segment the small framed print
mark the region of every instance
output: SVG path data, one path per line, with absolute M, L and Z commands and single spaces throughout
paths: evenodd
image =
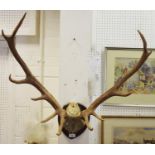
M 143 116 L 139 117 L 135 116 L 126 116 L 128 117 L 122 116 L 101 116 L 105 119 L 101 122 L 101 143 L 104 144 L 155 144 L 155 116 L 151 117 L 147 117 Z
M 107 100 L 106 103 L 110 104 L 137 105 L 155 105 L 155 53 L 155 49 L 147 49 L 152 51 L 152 53 L 147 60 L 137 72 L 124 83 L 120 89 L 123 92 L 133 91 L 133 94 L 127 97 L 113 97 Z M 128 71 L 132 69 L 141 57 L 143 51 L 139 48 L 135 49 L 131 48 L 106 48 L 106 65 L 105 76 L 106 90 L 113 86 L 116 80 L 120 78 L 123 73 Z

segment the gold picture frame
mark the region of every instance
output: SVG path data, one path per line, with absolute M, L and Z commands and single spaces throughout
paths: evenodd
M 148 59 L 143 65 L 139 71 L 135 73 L 132 77 L 129 78 L 127 82 L 123 84 L 122 91 L 126 91 L 131 90 L 133 91 L 133 94 L 127 97 L 113 97 L 107 100 L 105 104 L 111 104 L 132 105 L 155 105 L 155 49 L 147 49 L 152 51 L 152 53 Z M 106 53 L 105 68 L 105 90 L 106 90 L 112 87 L 117 79 L 119 78 L 122 73 L 131 69 L 137 62 L 141 56 L 142 52 L 142 48 L 112 48 L 108 47 L 110 48 L 106 48 Z
M 155 144 L 155 116 L 113 116 L 103 116 L 101 117 L 105 120 L 101 121 L 101 144 L 147 144 L 145 143 L 153 144 L 151 143 Z

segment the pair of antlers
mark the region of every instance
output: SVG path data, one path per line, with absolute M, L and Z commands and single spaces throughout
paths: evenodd
M 46 122 L 51 119 L 57 115 L 61 116 L 60 117 L 60 123 L 57 135 L 60 135 L 64 124 L 65 123 L 65 119 L 67 115 L 66 112 L 52 94 L 40 83 L 32 73 L 26 64 L 23 60 L 18 53 L 18 52 L 15 45 L 15 38 L 18 31 L 23 22 L 24 19 L 26 15 L 26 13 L 25 13 L 15 28 L 11 35 L 5 35 L 4 31 L 2 29 L 2 35 L 7 42 L 11 52 L 24 71 L 26 75 L 25 79 L 20 80 L 16 80 L 11 77 L 11 75 L 9 76 L 9 80 L 14 83 L 17 84 L 30 84 L 40 91 L 41 95 L 40 97 L 36 98 L 32 98 L 33 101 L 44 100 L 46 100 L 55 110 L 55 112 L 46 119 L 41 122 Z M 82 111 L 79 117 L 80 117 L 88 128 L 88 129 L 92 130 L 93 128 L 90 126 L 88 116 L 92 115 L 101 120 L 102 118 L 95 113 L 95 109 L 103 102 L 113 96 L 120 96 L 125 97 L 130 95 L 133 93 L 123 93 L 119 91 L 119 89 L 125 81 L 133 75 L 142 65 L 147 59 L 151 53 L 147 49 L 147 43 L 143 35 L 139 30 L 138 32 L 142 40 L 143 46 L 143 53 L 139 61 L 132 70 L 131 70 L 124 75 L 121 79 L 117 80 L 113 87 L 108 90 L 100 96 L 93 101 L 88 107 L 88 108 Z

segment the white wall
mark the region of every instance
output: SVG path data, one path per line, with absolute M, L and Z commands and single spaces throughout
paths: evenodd
M 66 104 L 70 101 L 75 101 L 83 104 L 88 107 L 88 53 L 89 53 L 91 49 L 92 21 L 92 11 L 61 11 L 60 18 L 60 48 L 61 46 L 60 53 L 60 97 L 61 103 L 62 105 Z M 67 139 L 64 135 L 61 135 L 59 139 L 59 143 L 89 143 L 89 135 L 88 128 L 81 136 L 73 140 L 71 140 Z
M 0 115 L 0 144 L 3 143 L 8 143 L 10 139 L 10 127 L 11 123 L 10 121 L 11 117 L 10 112 L 11 114 L 11 107 L 12 107 L 9 103 L 8 97 L 9 93 L 8 80 L 8 74 L 9 58 L 8 54 L 9 52 L 7 46 L 4 41 L 0 41 L 0 74 L 1 75 L 0 82 Z
M 45 26 L 44 31 L 45 29 L 44 43 L 45 47 L 44 48 L 44 59 L 45 63 L 44 68 L 44 83 L 47 89 L 55 96 L 57 100 L 61 100 L 59 98 L 59 82 L 60 78 L 59 71 L 59 64 L 60 66 L 59 60 L 59 56 L 60 42 L 59 44 L 60 38 L 60 11 L 45 11 Z M 58 125 L 57 118 L 56 116 L 55 118 L 48 122 L 49 126 L 51 126 L 51 138 L 50 142 L 53 143 L 58 143 L 58 138 L 56 134 Z M 45 118 L 47 117 L 52 113 L 54 109 L 47 103 L 43 107 L 43 117 L 41 118 Z
M 74 100 L 83 104 L 88 105 L 88 54 L 91 49 L 91 39 L 92 17 L 92 11 L 61 11 L 61 15 L 59 11 L 45 11 L 38 13 L 37 19 L 37 36 L 18 36 L 16 41 L 18 50 L 20 54 L 34 74 L 52 93 L 58 100 L 63 105 L 70 101 Z M 24 141 L 25 131 L 30 123 L 36 121 L 40 121 L 41 119 L 46 117 L 54 111 L 46 102 L 39 101 L 35 102 L 30 99 L 31 97 L 35 97 L 41 94 L 37 90 L 29 85 L 16 85 L 10 82 L 9 83 L 9 88 L 10 92 L 9 97 L 9 103 L 11 106 L 11 114 L 10 139 L 7 143 L 23 143 Z M 9 54 L 9 58 L 10 68 L 9 72 L 14 76 L 12 77 L 19 79 L 24 78 L 24 74 L 21 68 L 15 60 L 11 54 Z M 86 132 L 75 140 L 70 141 L 62 135 L 59 142 L 62 143 L 89 143 L 89 131 L 84 131 Z M 50 143 L 58 143 L 58 137 L 56 136 L 57 128 L 57 116 L 48 123 L 51 128 L 51 134 Z M 77 38 L 74 42 L 73 38 Z
M 37 26 L 37 36 L 23 36 L 17 37 L 17 48 L 21 56 L 25 60 L 29 67 L 38 79 L 44 83 L 48 90 L 52 92 L 58 99 L 60 94 L 58 94 L 59 88 L 59 63 L 58 59 L 59 43 L 59 11 L 45 11 L 41 13 L 38 13 Z M 31 101 L 30 97 L 36 97 L 41 94 L 35 89 L 29 85 L 15 85 L 10 82 L 11 87 L 12 91 L 10 92 L 11 102 L 14 106 L 12 108 L 13 113 L 12 114 L 12 126 L 13 124 L 12 131 L 12 139 L 9 143 L 24 143 L 24 138 L 25 130 L 27 126 L 31 121 L 34 122 L 37 120 L 37 122 L 46 117 L 53 111 L 52 107 L 48 105 L 48 103 L 41 102 L 37 101 L 38 102 Z M 23 78 L 24 76 L 23 72 L 19 66 L 14 60 L 11 54 L 10 56 L 12 65 L 10 69 L 10 73 L 12 73 L 15 78 Z M 52 134 L 50 140 L 51 143 L 57 143 L 58 139 L 56 135 L 57 123 L 56 118 L 50 122 L 51 130 Z M 41 20 L 44 22 L 42 26 L 43 32 L 39 32 Z M 43 48 L 41 45 L 41 40 L 44 44 Z M 43 37 L 40 41 L 40 35 L 43 35 Z
M 134 11 L 93 11 L 93 37 L 92 36 L 92 11 L 60 11 L 45 11 L 42 17 L 45 22 L 43 30 L 44 30 L 44 36 L 42 41 L 44 42 L 43 51 L 40 50 L 40 45 L 39 32 L 37 36 L 21 37 L 17 37 L 17 47 L 24 60 L 25 60 L 33 72 L 46 86 L 56 97 L 60 102 L 63 105 L 72 100 L 80 102 L 88 106 L 89 102 L 88 95 L 88 81 L 92 79 L 93 89 L 90 94 L 93 99 L 101 93 L 103 80 L 101 75 L 104 67 L 104 62 L 101 63 L 101 57 L 103 53 L 104 47 L 108 46 L 123 47 L 141 47 L 141 42 L 137 34 L 136 30 L 139 29 L 145 34 L 149 47 L 154 48 L 155 46 L 154 38 L 155 34 L 155 11 L 142 11 L 138 12 Z M 10 92 L 9 99 L 11 106 L 11 122 L 9 143 L 23 143 L 26 123 L 33 118 L 40 120 L 45 117 L 53 111 L 51 107 L 46 103 L 40 104 L 43 102 L 34 102 L 30 100 L 31 97 L 35 97 L 39 94 L 35 89 L 27 85 L 16 85 L 9 82 Z M 101 114 L 116 114 L 127 115 L 131 114 L 136 115 L 154 115 L 155 111 L 154 108 L 131 107 L 110 107 L 104 106 L 101 110 Z M 100 124 L 98 120 L 92 119 L 93 121 L 94 131 L 91 132 L 87 130 L 85 133 L 76 139 L 71 141 L 62 135 L 59 139 L 60 143 L 100 143 Z M 17 63 L 14 60 L 11 55 L 9 55 L 10 71 L 16 78 L 23 78 L 24 75 Z M 52 135 L 50 139 L 52 143 L 58 143 L 58 138 L 55 134 L 57 130 L 57 118 L 56 118 L 48 123 L 52 127 L 51 131 Z M 38 15 L 38 29 L 40 28 L 40 21 Z M 91 38 L 93 38 L 93 45 L 92 50 L 91 49 Z M 73 40 L 74 37 L 77 40 Z M 91 72 L 87 72 L 91 69 Z M 42 78 L 44 74 L 45 78 Z
M 141 39 L 140 38 L 136 30 L 140 30 L 145 36 L 147 40 L 149 49 L 150 48 L 155 48 L 155 40 L 154 42 L 155 34 L 155 11 L 134 11 L 130 10 L 126 11 L 125 10 L 119 11 L 114 11 L 111 10 L 107 11 L 93 11 L 93 49 L 91 55 L 91 60 L 95 62 L 93 63 L 97 69 L 98 70 L 92 70 L 91 75 L 95 77 L 95 84 L 94 89 L 92 94 L 94 98 L 101 94 L 104 86 L 105 88 L 104 79 L 104 67 L 105 69 L 103 56 L 104 54 L 104 48 L 107 47 L 125 47 L 138 48 L 142 47 Z M 104 115 L 155 115 L 155 108 L 133 107 L 114 106 L 110 107 L 106 106 L 102 106 L 101 108 L 101 112 L 100 113 Z M 91 138 L 92 136 L 91 142 L 94 143 L 99 143 L 100 141 L 99 132 L 100 134 L 100 124 L 95 122 L 97 121 L 95 119 L 94 121 L 94 125 L 96 124 L 95 132 L 93 132 Z

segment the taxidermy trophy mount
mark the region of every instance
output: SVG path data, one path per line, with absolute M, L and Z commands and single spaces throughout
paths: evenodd
M 81 134 L 87 127 L 89 130 L 93 130 L 89 122 L 90 115 L 94 115 L 97 119 L 102 120 L 102 118 L 95 113 L 96 108 L 103 102 L 111 97 L 115 96 L 119 96 L 126 97 L 132 94 L 132 92 L 121 92 L 119 88 L 123 85 L 123 83 L 129 79 L 133 74 L 139 70 L 139 69 L 147 59 L 151 53 L 152 52 L 147 50 L 147 43 L 142 33 L 139 30 L 138 32 L 141 38 L 143 45 L 143 52 L 141 57 L 136 65 L 128 72 L 124 73 L 121 78 L 119 78 L 111 88 L 102 94 L 98 97 L 87 107 L 77 102 L 68 102 L 68 104 L 63 107 L 61 105 L 55 98 L 38 80 L 32 73 L 25 62 L 24 61 L 20 56 L 16 48 L 15 43 L 15 39 L 17 32 L 22 24 L 24 19 L 26 15 L 26 13 L 25 13 L 15 28 L 11 35 L 6 35 L 2 29 L 2 35 L 6 41 L 8 45 L 11 52 L 24 71 L 26 76 L 25 79 L 20 80 L 16 80 L 11 77 L 11 75 L 9 76 L 9 80 L 14 83 L 17 84 L 29 84 L 35 87 L 41 94 L 41 96 L 37 98 L 32 98 L 33 101 L 44 100 L 46 100 L 55 110 L 55 112 L 49 116 L 49 117 L 42 121 L 41 122 L 41 123 L 45 123 L 53 118 L 57 115 L 58 115 L 59 128 L 58 129 L 57 135 L 60 135 L 62 131 L 67 137 L 71 139 L 75 138 Z

